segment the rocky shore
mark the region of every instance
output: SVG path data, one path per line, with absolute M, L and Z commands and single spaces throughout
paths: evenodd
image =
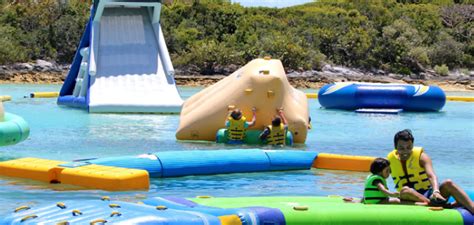
M 435 85 L 439 86 L 446 91 L 474 91 L 474 71 L 469 71 L 467 75 L 459 71 L 452 71 L 446 76 L 437 75 L 432 69 L 419 74 L 405 75 L 388 73 L 382 70 L 364 71 L 356 69 L 337 66 L 326 65 L 319 71 L 288 71 L 287 75 L 290 82 L 294 87 L 301 88 L 319 88 L 327 83 L 349 81 L 387 83 L 405 83 L 414 84 Z M 40 84 L 62 84 L 66 77 L 69 69 L 69 65 L 60 65 L 50 62 L 42 60 L 38 60 L 33 63 L 19 63 L 11 65 L 0 65 L 0 83 L 17 83 Z M 191 86 L 209 86 L 227 75 L 201 75 L 177 69 L 175 78 L 178 85 Z

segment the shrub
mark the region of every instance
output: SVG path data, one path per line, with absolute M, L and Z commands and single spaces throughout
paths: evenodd
M 447 66 L 444 64 L 440 66 L 436 65 L 434 68 L 435 72 L 440 75 L 443 76 L 447 76 L 449 74 L 449 70 L 448 66 Z
M 0 33 L 3 35 L 0 35 L 0 64 L 8 64 L 21 61 L 27 61 L 26 53 L 25 55 L 26 50 L 20 43 L 16 37 L 16 30 L 9 26 L 0 26 Z

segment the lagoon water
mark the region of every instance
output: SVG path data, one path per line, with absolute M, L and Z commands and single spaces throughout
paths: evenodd
M 0 147 L 0 161 L 24 157 L 37 157 L 64 161 L 77 159 L 141 154 L 150 152 L 219 149 L 227 149 L 236 147 L 212 143 L 191 143 L 175 141 L 175 133 L 179 120 L 179 115 L 113 114 L 89 114 L 82 110 L 56 106 L 56 99 L 32 99 L 23 97 L 31 92 L 40 91 L 59 91 L 61 85 L 9 85 L 1 84 L 0 95 L 11 95 L 13 100 L 4 103 L 5 111 L 19 115 L 29 122 L 31 130 L 30 137 L 25 141 L 16 145 Z M 450 178 L 467 190 L 474 190 L 474 103 L 460 102 L 448 102 L 441 112 L 431 113 L 402 113 L 397 115 L 358 114 L 353 112 L 321 109 L 317 99 L 309 99 L 313 128 L 309 133 L 306 144 L 293 147 L 291 149 L 353 155 L 384 156 L 393 149 L 393 135 L 399 130 L 407 128 L 411 129 L 415 136 L 415 145 L 424 147 L 433 160 L 435 170 L 440 180 Z M 156 196 L 169 196 L 192 197 L 199 195 L 208 195 L 226 197 L 242 196 L 327 195 L 362 196 L 363 182 L 368 173 L 312 169 L 307 171 L 299 171 L 235 174 L 204 176 L 190 176 L 178 178 L 152 179 L 150 189 L 146 191 L 130 192 L 111 192 L 79 189 L 75 187 L 58 184 L 51 184 L 14 178 L 0 177 L 0 216 L 21 205 L 32 205 L 40 203 L 52 203 L 69 199 L 97 199 L 101 196 L 106 195 L 114 199 L 129 201 L 137 201 L 145 197 Z M 181 95 L 186 98 L 198 92 L 200 88 L 179 87 Z M 450 95 L 474 95 L 471 93 L 446 93 Z M 315 93 L 316 89 L 303 91 Z M 393 189 L 393 184 L 389 181 L 389 187 Z M 255 148 L 249 145 L 241 148 Z

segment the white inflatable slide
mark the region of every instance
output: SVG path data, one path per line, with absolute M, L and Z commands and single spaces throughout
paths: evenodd
M 80 71 L 72 95 L 80 98 L 83 94 L 89 112 L 146 113 L 178 113 L 183 102 L 177 90 L 174 78 L 174 71 L 159 22 L 161 6 L 160 1 L 133 1 L 101 0 L 96 2 L 94 6 L 95 10 L 90 31 L 90 45 L 83 51 L 82 68 L 85 64 L 87 73 L 82 77 Z

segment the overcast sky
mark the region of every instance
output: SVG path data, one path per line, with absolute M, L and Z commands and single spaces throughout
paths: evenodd
M 292 6 L 314 1 L 315 0 L 232 0 L 232 2 L 237 2 L 241 4 L 243 6 L 258 6 L 275 7 L 279 7 L 277 8 Z

